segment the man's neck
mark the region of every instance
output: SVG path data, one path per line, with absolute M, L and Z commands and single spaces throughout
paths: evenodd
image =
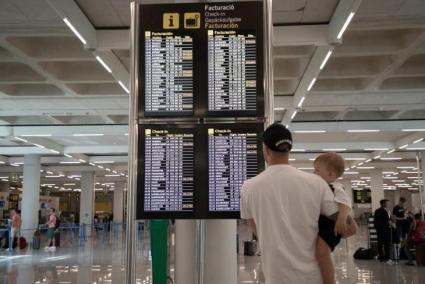
M 269 162 L 268 163 L 269 166 L 276 165 L 288 165 L 289 163 L 289 159 L 286 155 L 285 157 L 279 157 L 271 158 Z

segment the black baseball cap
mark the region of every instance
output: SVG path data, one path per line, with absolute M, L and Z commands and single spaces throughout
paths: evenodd
M 290 131 L 283 125 L 278 123 L 274 123 L 265 130 L 263 134 L 263 142 L 267 147 L 273 151 L 278 152 L 289 152 L 292 148 L 292 135 Z M 282 145 L 287 145 L 286 147 L 282 147 Z

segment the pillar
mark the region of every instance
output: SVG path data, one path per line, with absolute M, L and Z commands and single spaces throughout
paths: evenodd
M 394 196 L 393 200 L 392 204 L 393 202 L 393 207 L 397 205 L 399 202 L 401 195 L 401 191 L 400 189 L 396 189 L 394 192 Z M 405 206 L 407 205 L 406 203 Z
M 90 228 L 93 223 L 94 201 L 94 172 L 82 172 L 81 183 L 80 207 L 80 223 L 86 224 L 86 235 L 91 237 L 91 228 Z
M 352 207 L 353 205 L 353 193 L 351 181 L 350 179 L 344 179 L 340 181 L 343 186 L 345 191 L 351 202 Z
M 40 208 L 39 202 L 40 190 L 40 165 L 41 157 L 38 155 L 25 155 L 24 160 L 24 171 L 23 188 L 21 208 L 22 211 L 21 214 L 22 219 L 21 234 L 27 241 L 31 241 L 34 233 L 38 226 L 38 216 L 39 216 L 38 212 Z M 54 208 L 57 210 L 60 208 Z
M 176 220 L 175 223 L 175 281 L 176 284 L 195 284 L 196 278 L 196 220 Z
M 237 265 L 237 252 L 236 247 L 237 225 L 236 220 L 207 220 L 205 228 L 205 241 L 204 280 L 204 284 L 229 283 L 237 283 L 238 268 Z
M 120 182 L 116 184 L 113 195 L 113 222 L 118 223 L 122 223 L 123 221 L 123 217 L 124 199 L 124 195 L 125 183 L 121 182 Z
M 236 239 L 237 229 L 236 220 L 205 220 L 204 251 L 204 277 L 203 279 L 205 284 L 229 283 L 237 283 L 237 276 L 238 272 L 237 263 Z M 192 220 L 176 220 L 176 234 L 175 257 L 175 284 L 196 284 L 196 279 L 197 260 L 196 257 L 196 221 Z
M 380 207 L 380 200 L 384 199 L 383 181 L 383 177 L 382 170 L 380 169 L 376 169 L 371 171 L 371 189 L 372 209 L 372 213 L 374 213 L 374 211 Z

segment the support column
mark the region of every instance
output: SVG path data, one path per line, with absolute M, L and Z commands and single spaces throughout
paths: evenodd
M 195 284 L 196 272 L 196 220 L 176 220 L 175 223 L 175 274 L 176 284 Z
M 401 191 L 400 189 L 396 189 L 394 192 L 393 205 L 393 207 L 397 205 L 399 202 L 401 195 Z M 391 207 L 390 209 L 392 209 Z
M 371 189 L 372 209 L 372 213 L 374 213 L 374 211 L 380 207 L 380 203 L 379 203 L 381 199 L 384 199 L 383 181 L 383 177 L 382 170 L 380 169 L 376 169 L 371 171 Z
M 121 223 L 123 222 L 123 218 L 124 198 L 124 194 L 125 184 L 124 182 L 120 182 L 116 184 L 116 185 L 113 196 L 113 222 L 117 223 Z
M 86 236 L 91 236 L 91 226 L 93 223 L 94 201 L 94 172 L 82 172 L 81 183 L 80 207 L 80 223 L 86 224 Z
M 40 208 L 39 202 L 40 190 L 40 163 L 41 159 L 39 155 L 25 155 L 24 160 L 24 171 L 23 188 L 21 208 L 22 210 L 21 215 L 22 219 L 21 234 L 27 241 L 31 241 L 33 236 L 34 232 L 38 226 L 38 212 Z M 57 210 L 60 208 L 54 208 Z
M 350 179 L 344 179 L 340 181 L 343 186 L 345 191 L 351 202 L 352 207 L 353 205 L 353 192 L 352 188 L 351 181 Z
M 205 243 L 204 276 L 204 284 L 229 283 L 237 283 L 237 273 L 238 275 L 237 260 L 236 241 L 237 229 L 236 220 L 207 220 L 205 228 Z

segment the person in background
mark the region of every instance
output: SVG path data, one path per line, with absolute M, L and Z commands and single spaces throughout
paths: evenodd
M 20 230 L 22 222 L 20 214 L 22 212 L 19 210 L 12 210 L 11 219 L 11 231 L 13 242 L 13 248 L 17 246 L 18 242 L 18 238 L 20 234 Z
M 323 178 L 329 185 L 329 190 L 335 195 L 335 200 L 338 204 L 338 212 L 331 218 L 321 215 L 319 219 L 319 236 L 316 247 L 316 255 L 320 268 L 324 283 L 325 284 L 332 284 L 336 282 L 334 266 L 331 255 L 337 245 L 340 243 L 341 237 L 350 237 L 356 233 L 356 225 L 352 231 L 348 232 L 347 228 L 355 221 L 349 216 L 352 207 L 351 202 L 342 185 L 335 181 L 344 173 L 345 167 L 345 163 L 343 157 L 336 153 L 325 153 L 318 156 L 314 162 L 314 173 Z
M 54 252 L 56 251 L 55 240 L 55 235 L 56 225 L 57 219 L 56 212 L 55 208 L 52 208 L 50 214 L 49 219 L 47 224 L 48 226 L 47 236 L 48 240 L 48 244 L 45 248 L 45 251 L 49 251 Z M 49 245 L 52 244 L 52 246 Z
M 390 259 L 391 235 L 391 225 L 390 221 L 391 219 L 391 215 L 388 209 L 387 210 L 388 204 L 388 200 L 383 198 L 380 202 L 380 208 L 376 209 L 374 213 L 374 225 L 377 232 L 378 244 L 378 256 L 380 261 L 388 264 L 392 264 L 392 261 Z
M 406 217 L 406 211 L 404 207 L 406 200 L 404 197 L 400 197 L 398 205 L 396 205 L 393 209 L 393 217 L 396 223 L 396 228 L 398 237 L 400 241 L 404 241 L 405 238 L 407 233 L 405 229 Z
M 404 252 L 408 260 L 405 264 L 408 265 L 413 266 L 415 265 L 413 256 L 410 250 L 414 247 L 415 242 L 414 238 L 415 236 L 416 222 L 420 221 L 421 217 L 420 214 L 415 214 L 417 215 L 411 216 L 414 214 L 408 214 L 407 219 L 409 223 L 409 231 L 403 245 Z

